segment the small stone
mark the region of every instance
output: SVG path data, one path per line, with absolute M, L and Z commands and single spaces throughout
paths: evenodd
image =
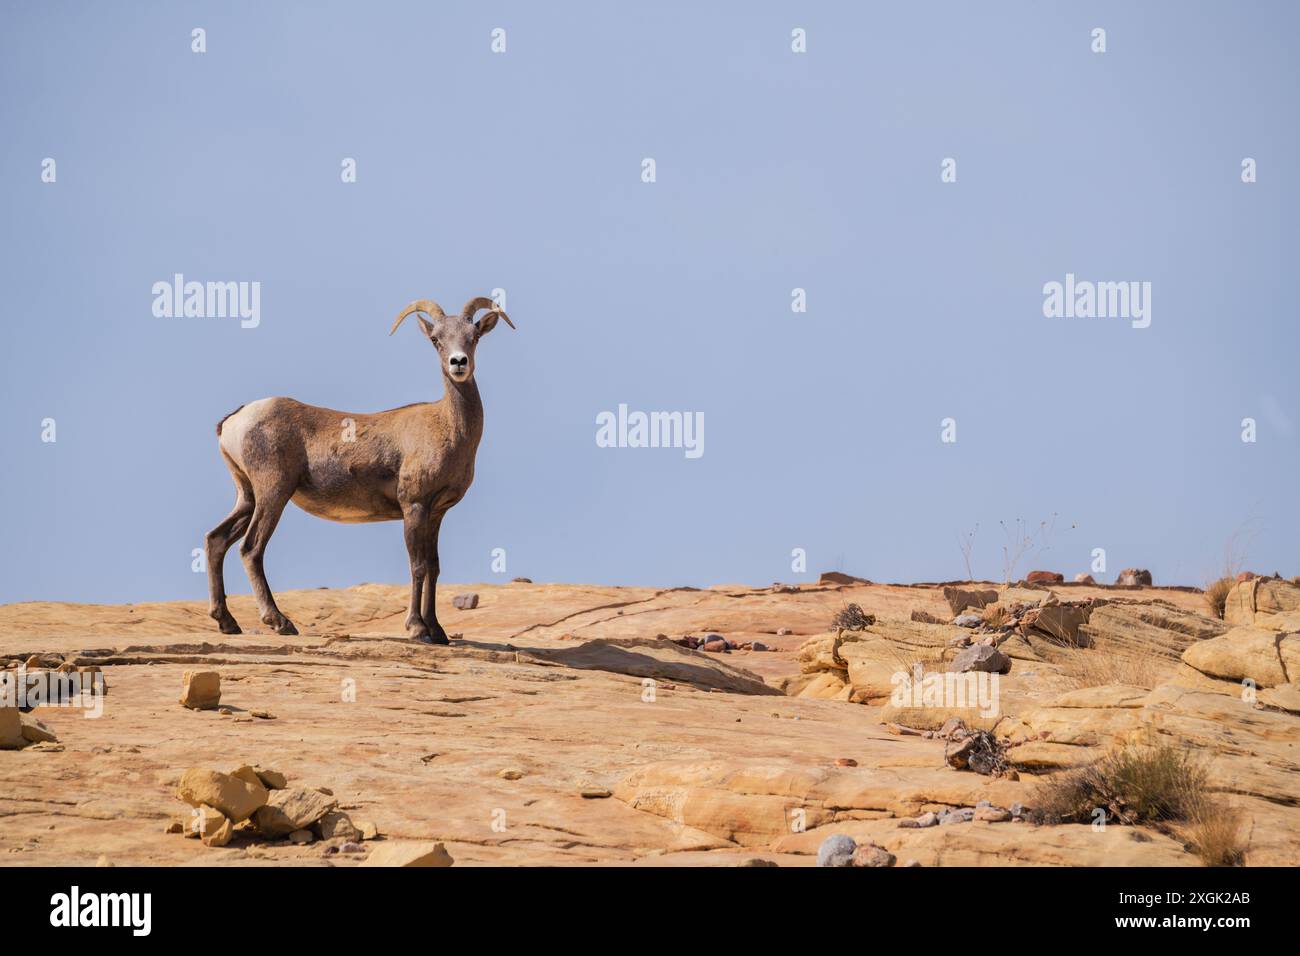
M 580 791 L 580 794 L 583 799 L 603 799 L 612 796 L 612 792 L 605 788 L 585 788 Z
M 213 807 L 207 806 L 198 807 L 198 815 L 195 828 L 203 844 L 210 847 L 219 847 L 227 845 L 233 836 L 233 825 L 230 819 Z
M 1074 578 L 1074 582 L 1079 584 L 1092 585 L 1096 583 L 1092 575 L 1087 573 L 1077 573 Z
M 21 734 L 24 739 L 32 743 L 57 743 L 58 739 L 55 733 L 42 721 L 30 714 L 22 714 L 21 719 Z
M 269 790 L 276 790 L 285 789 L 287 785 L 287 777 L 282 773 L 272 769 L 264 768 L 260 766 L 254 766 L 253 769 L 259 779 L 265 788 Z
M 1025 809 L 1022 804 L 1018 802 L 1011 803 L 1010 812 L 1012 817 L 1019 817 L 1024 815 Z
M 516 577 L 512 579 L 512 583 L 532 584 L 533 583 L 532 579 L 525 577 Z
M 969 628 L 974 628 L 980 625 L 983 621 L 982 614 L 962 614 L 953 619 L 952 624 L 960 627 Z
M 228 706 L 221 706 L 216 709 L 220 715 L 226 717 L 234 715 L 234 710 Z
M 852 758 L 841 757 L 834 760 L 834 765 L 844 767 L 854 767 L 858 766 L 858 762 Z
M 919 828 L 920 826 L 919 822 L 913 818 L 903 818 L 898 821 L 897 827 L 902 828 Z
M 360 843 L 354 842 L 346 842 L 339 847 L 339 851 L 343 853 L 361 853 L 365 852 L 365 848 Z
M 872 844 L 866 844 L 856 847 L 852 857 L 852 866 L 857 867 L 889 867 L 894 865 L 896 859 L 894 855 L 878 845 Z
M 379 831 L 377 825 L 372 821 L 358 821 L 356 824 L 361 834 L 361 839 L 366 840 L 375 840 L 379 835 Z
M 511 768 L 507 768 L 499 771 L 497 775 L 501 778 L 507 780 L 516 780 L 520 779 L 524 776 L 524 772 L 518 769 Z
M 362 837 L 361 832 L 346 813 L 337 810 L 326 813 L 315 825 L 321 838 L 325 840 L 341 839 L 350 842 L 359 841 Z
M 742 860 L 735 865 L 738 867 L 744 867 L 748 868 L 761 867 L 776 867 L 780 865 L 774 861 L 758 857 L 750 857 Z
M 479 602 L 479 595 L 476 593 L 464 593 L 453 596 L 453 605 L 456 609 L 463 610 L 477 609 Z
M 933 812 L 927 812 L 920 815 L 916 820 L 916 825 L 920 828 L 926 828 L 936 826 L 939 822 L 938 815 Z
M 178 834 L 184 832 L 184 824 L 179 820 L 173 819 L 166 824 L 164 830 L 164 834 Z
M 289 841 L 296 845 L 303 845 L 310 844 L 314 839 L 314 835 L 310 829 L 299 829 L 291 832 L 288 836 Z
M 101 855 L 97 858 L 96 867 L 105 868 L 111 868 L 115 866 L 110 860 L 107 855 Z
M 992 823 L 1005 822 L 1012 819 L 1012 815 L 1010 811 L 1002 808 L 988 806 L 977 808 L 973 819 Z
M 453 865 L 454 860 L 447 852 L 443 843 L 398 841 L 379 843 L 367 859 L 360 865 L 366 867 L 448 867 Z
M 911 868 L 912 867 L 919 867 L 923 865 L 920 862 L 914 859 L 908 859 L 903 865 L 903 867 Z
M 182 689 L 179 701 L 185 707 L 197 710 L 214 709 L 218 707 L 221 695 L 220 682 L 220 674 L 216 671 L 184 671 L 182 679 Z
M 1006 674 L 1011 668 L 1011 660 L 1005 654 L 993 647 L 985 645 L 976 645 L 959 652 L 953 659 L 950 670 L 957 673 L 972 672 L 980 672 Z
M 759 641 L 753 641 L 750 646 L 750 650 L 756 652 L 764 652 L 770 649 L 767 645 Z
M 976 811 L 972 808 L 967 807 L 950 810 L 940 815 L 939 821 L 940 825 L 946 825 L 971 822 L 974 818 Z
M 776 632 L 776 636 L 791 636 L 794 632 L 789 628 L 778 628 Z
M 277 719 L 273 713 L 263 710 L 252 710 L 248 713 L 253 717 L 266 720 L 272 720 Z
M 948 746 L 945 756 L 947 763 L 955 769 L 963 770 L 968 767 L 970 759 L 976 748 L 976 738 L 972 736 L 962 739 L 953 746 Z
M 945 738 L 951 738 L 955 736 L 960 732 L 964 734 L 966 728 L 965 723 L 960 717 L 949 717 L 939 729 L 938 736 Z
M 728 643 L 722 639 L 713 639 L 705 641 L 702 647 L 702 651 L 713 653 L 726 653 L 729 649 Z
M 853 859 L 857 846 L 853 838 L 842 834 L 834 834 L 826 838 L 819 847 L 817 858 L 817 867 L 847 867 L 853 865 Z

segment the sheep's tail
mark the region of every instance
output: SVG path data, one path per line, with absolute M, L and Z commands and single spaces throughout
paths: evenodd
M 218 437 L 222 435 L 222 427 L 225 421 L 242 410 L 242 408 L 246 406 L 242 405 L 237 408 L 222 418 L 216 425 L 216 433 Z

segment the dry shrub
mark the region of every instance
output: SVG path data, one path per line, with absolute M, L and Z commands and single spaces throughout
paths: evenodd
M 1152 655 L 1141 656 L 1119 655 L 1106 651 L 1082 648 L 1071 652 L 1060 664 L 1062 678 L 1073 688 L 1082 688 L 1122 684 L 1151 689 L 1168 680 L 1176 670 L 1177 664 L 1169 659 Z
M 832 619 L 832 628 L 860 631 L 875 623 L 874 615 L 864 612 L 857 603 L 849 603 L 839 610 Z
M 1095 809 L 1103 809 L 1108 820 L 1128 824 L 1159 824 L 1175 821 L 1191 821 L 1208 803 L 1206 795 L 1206 771 L 1187 750 L 1166 744 L 1130 746 L 1112 752 L 1090 766 L 1056 774 L 1040 786 L 1034 797 L 1035 815 L 1043 822 L 1092 822 Z
M 1204 592 L 1204 599 L 1212 615 L 1219 619 L 1223 619 L 1228 595 L 1236 583 L 1235 578 L 1226 576 L 1220 578 L 1207 586 Z

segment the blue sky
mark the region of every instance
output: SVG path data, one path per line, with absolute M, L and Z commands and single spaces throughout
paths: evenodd
M 1255 571 L 1299 574 L 1296 264 L 1300 63 L 1290 50 L 1300 17 L 1294 4 L 794 3 L 157 3 L 6 4 L 0 12 L 0 194 L 4 284 L 0 600 L 124 601 L 205 596 L 190 555 L 234 500 L 212 425 L 238 404 L 275 394 L 355 412 L 439 398 L 437 356 L 412 328 L 385 336 L 399 308 L 427 296 L 448 309 L 502 287 L 518 332 L 499 325 L 477 354 L 487 421 L 473 488 L 442 525 L 442 578 L 671 585 L 808 580 L 832 567 L 884 581 L 964 577 L 959 537 L 973 529 L 974 573 L 1000 578 L 1005 523 L 1055 521 L 1018 569 L 1089 570 L 1093 548 L 1105 548 L 1108 580 L 1127 565 L 1150 567 L 1157 581 L 1201 585 L 1221 568 L 1230 542 Z M 333 525 L 289 507 L 266 554 L 274 589 L 408 580 L 399 524 Z M 1065 278 L 1152 283 L 1152 323 L 1044 317 L 1042 285 Z M 629 408 L 704 413 L 706 453 L 596 446 L 597 414 Z M 197 281 L 259 281 L 261 321 L 154 317 L 151 286 L 178 273 Z M 247 594 L 242 566 L 229 558 L 227 587 Z M 807 53 L 791 52 L 791 29 L 807 30 Z M 1257 160 L 1258 182 L 1241 182 L 1242 158 Z M 957 182 L 939 181 L 943 158 L 957 160 Z M 357 182 L 340 182 L 343 158 L 357 160 Z M 791 289 L 806 289 L 807 312 L 791 312 Z M 940 441 L 942 419 L 956 419 L 957 442 Z M 191 52 L 193 28 L 206 29 L 207 53 Z M 506 573 L 492 573 L 492 549 L 506 548 Z M 1091 52 L 1093 28 L 1106 29 L 1107 52 Z M 1257 420 L 1257 442 L 1241 441 L 1244 417 Z M 807 551 L 807 573 L 791 570 L 792 549 Z M 56 160 L 57 182 L 41 182 L 44 158 Z M 57 442 L 41 441 L 43 419 L 56 420 Z M 643 158 L 656 160 L 656 182 L 641 181 Z M 506 30 L 506 53 L 489 48 L 496 27 Z

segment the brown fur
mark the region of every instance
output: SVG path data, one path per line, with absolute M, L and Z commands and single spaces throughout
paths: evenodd
M 403 521 L 413 587 L 405 628 L 411 638 L 438 643 L 449 642 L 433 608 L 439 569 L 437 543 L 442 518 L 467 492 L 473 480 L 475 458 L 483 427 L 483 408 L 473 375 L 475 346 L 505 313 L 490 310 L 476 325 L 470 305 L 464 317 L 446 317 L 432 302 L 422 301 L 404 310 L 398 322 L 417 307 L 431 313 L 432 322 L 419 317 L 421 328 L 438 350 L 445 387 L 444 399 L 371 414 L 354 414 L 308 405 L 286 397 L 263 399 L 238 408 L 217 425 L 221 453 L 238 489 L 234 510 L 206 536 L 211 612 L 223 633 L 241 633 L 227 607 L 223 579 L 224 559 L 227 549 L 242 537 L 241 553 L 264 622 L 283 634 L 297 634 L 294 625 L 278 610 L 263 571 L 263 554 L 284 507 L 291 501 L 313 515 L 340 522 Z

